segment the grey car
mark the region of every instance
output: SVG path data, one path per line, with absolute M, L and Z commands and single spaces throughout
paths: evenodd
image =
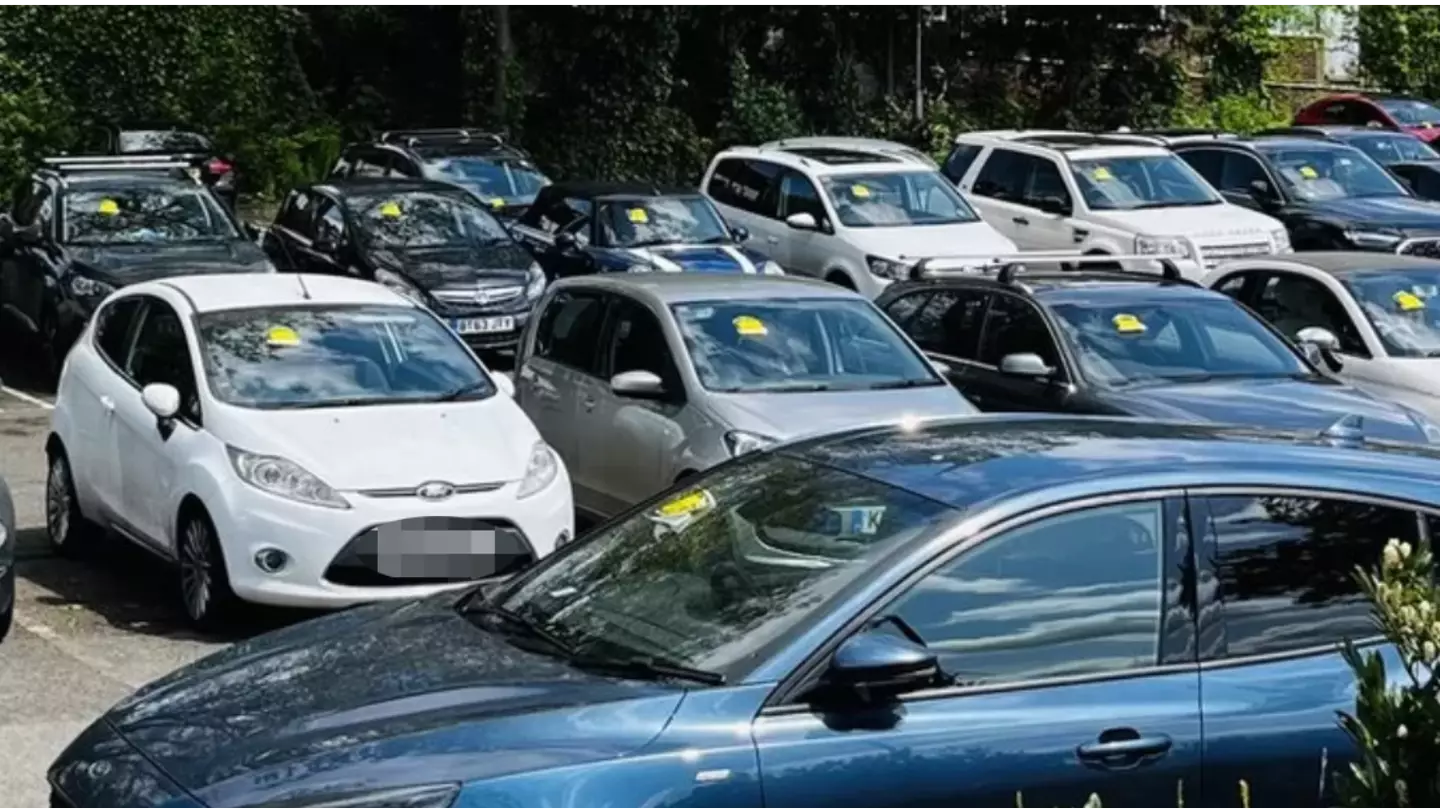
M 9 486 L 0 478 L 0 642 L 7 636 L 13 621 L 15 597 L 15 514 Z
M 544 437 L 564 459 L 572 479 L 576 509 L 591 519 L 611 516 L 675 482 L 735 456 L 779 442 L 865 424 L 976 412 L 898 328 L 861 294 L 819 281 L 794 277 L 626 273 L 576 277 L 557 282 L 541 300 L 515 356 L 516 399 Z

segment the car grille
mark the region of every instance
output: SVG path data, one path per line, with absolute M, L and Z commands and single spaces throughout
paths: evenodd
M 1267 241 L 1201 246 L 1200 250 L 1206 266 L 1209 267 L 1225 261 L 1259 255 L 1270 254 L 1273 250 L 1272 244 Z
M 1429 258 L 1440 258 L 1440 238 L 1418 238 L 1405 241 L 1399 247 L 1397 252 L 1404 255 L 1410 255 Z
M 431 293 L 437 300 L 450 304 L 457 304 L 469 306 L 484 306 L 497 305 L 523 296 L 525 287 L 519 285 L 494 287 L 451 287 L 435 289 Z
M 489 518 L 424 517 L 406 519 L 370 527 L 357 535 L 334 557 L 323 578 L 332 584 L 361 587 L 386 587 L 463 582 L 515 573 L 535 561 L 534 550 L 522 531 L 509 520 Z

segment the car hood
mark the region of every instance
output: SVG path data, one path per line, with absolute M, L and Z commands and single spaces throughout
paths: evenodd
M 904 419 L 972 414 L 978 411 L 949 384 L 928 387 L 872 391 L 798 392 L 713 394 L 711 400 L 716 416 L 733 428 L 787 441 L 809 435 Z
M 210 243 L 153 245 L 117 245 L 69 246 L 69 252 L 73 265 L 84 274 L 117 287 L 138 282 L 182 275 L 218 273 L 273 272 L 274 268 L 261 248 L 249 240 L 237 240 Z
M 1407 410 L 1398 405 L 1372 397 L 1349 386 L 1293 380 L 1228 380 L 1120 390 L 1102 395 L 1102 400 L 1122 413 L 1153 418 L 1191 420 L 1284 430 L 1320 432 L 1347 415 L 1360 415 L 1363 419 L 1363 429 L 1368 438 L 1426 443 L 1425 432 Z
M 1099 224 L 1138 234 L 1161 236 L 1178 235 L 1201 241 L 1223 240 L 1229 238 L 1259 238 L 1264 241 L 1269 239 L 1270 232 L 1282 228 L 1280 222 L 1266 215 L 1227 203 L 1213 205 L 1129 211 L 1091 211 L 1090 216 Z
M 402 274 L 423 289 L 429 290 L 450 286 L 479 286 L 524 284 L 527 279 L 527 271 L 534 261 L 533 257 L 523 246 L 511 242 L 497 245 L 397 251 L 393 250 L 375 250 L 368 255 L 376 266 Z
M 1299 210 L 1332 217 L 1345 226 L 1390 230 L 1397 229 L 1440 230 L 1440 204 L 1431 201 L 1397 195 L 1388 197 L 1352 198 L 1307 202 L 1296 206 Z
M 988 224 L 981 221 L 950 225 L 850 228 L 846 229 L 846 239 L 869 255 L 895 260 L 914 260 L 943 256 L 970 256 L 1011 255 L 1019 251 L 1015 244 Z
M 519 481 L 523 477 L 532 447 L 540 438 L 532 423 L 510 398 L 498 392 L 485 400 L 472 401 L 285 410 L 244 410 L 244 419 L 235 419 L 224 440 L 246 451 L 283 456 L 297 463 L 338 490 L 406 488 L 437 480 L 457 485 Z
M 759 273 L 766 261 L 766 257 L 733 244 L 705 245 L 672 244 L 649 246 L 638 248 L 613 248 L 606 250 L 606 264 L 614 265 L 614 269 L 624 270 L 634 265 L 647 265 L 661 272 L 683 272 L 742 273 L 750 274 Z
M 275 804 L 297 794 L 461 781 L 624 756 L 655 738 L 678 705 L 684 690 L 658 683 L 617 680 L 580 672 L 557 659 L 525 651 L 456 612 L 453 592 L 406 604 L 380 604 L 309 621 L 244 642 L 156 681 L 114 707 L 103 720 L 174 780 L 211 806 Z

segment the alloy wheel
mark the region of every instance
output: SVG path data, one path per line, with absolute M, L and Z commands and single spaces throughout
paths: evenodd
M 213 568 L 210 556 L 212 546 L 209 528 L 201 518 L 192 517 L 186 523 L 179 554 L 179 559 L 182 594 L 188 616 L 195 621 L 203 621 L 211 611 L 211 601 L 213 593 Z
M 46 487 L 46 525 L 50 540 L 57 546 L 63 546 L 68 538 L 71 526 L 71 518 L 73 503 L 68 466 L 63 455 L 57 455 L 51 462 Z

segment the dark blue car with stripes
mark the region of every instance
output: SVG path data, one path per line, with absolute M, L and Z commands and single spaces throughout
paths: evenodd
M 544 188 L 522 218 L 511 229 L 531 249 L 550 279 L 601 272 L 700 272 L 746 274 L 783 274 L 781 268 L 758 252 L 743 246 L 749 235 L 743 228 L 731 228 L 710 201 L 694 190 L 664 189 L 648 184 L 618 183 L 560 183 Z

